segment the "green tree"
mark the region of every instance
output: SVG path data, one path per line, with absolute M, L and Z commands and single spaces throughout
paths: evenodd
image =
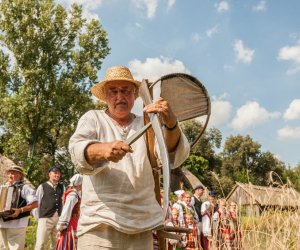
M 261 145 L 253 140 L 249 135 L 244 136 L 240 135 L 235 136 L 231 136 L 226 139 L 222 153 L 223 161 L 221 171 L 221 175 L 231 177 L 233 181 L 246 182 L 251 182 L 258 185 L 268 185 L 268 180 L 267 176 L 270 171 L 274 171 L 280 176 L 282 176 L 284 171 L 285 165 L 274 156 L 271 152 L 261 152 Z
M 49 165 L 56 163 L 64 165 L 67 172 L 66 166 L 72 167 L 67 151 L 68 140 L 75 127 L 78 119 L 87 109 L 91 109 L 94 105 L 90 98 L 89 89 L 96 80 L 98 71 L 101 67 L 103 60 L 109 53 L 107 34 L 98 20 L 93 19 L 89 21 L 82 18 L 82 7 L 74 4 L 68 12 L 60 5 L 55 5 L 53 0 L 1 0 L 0 6 L 0 118 L 2 127 L 1 146 L 5 154 L 26 168 L 30 180 L 37 184 L 42 181 L 41 176 Z
M 292 168 L 291 167 L 287 168 L 285 172 L 284 173 L 284 180 L 288 183 L 290 183 L 299 193 L 300 191 L 300 163 L 298 163 L 296 167 Z

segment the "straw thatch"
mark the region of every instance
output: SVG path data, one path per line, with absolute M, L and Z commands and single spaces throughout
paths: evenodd
M 294 188 L 284 186 L 280 187 L 262 186 L 258 186 L 251 184 L 247 184 L 236 182 L 236 184 L 228 195 L 226 199 L 228 202 L 234 201 L 240 206 L 246 209 L 247 214 L 251 214 L 259 217 L 261 211 L 268 208 L 289 209 L 294 209 L 299 207 L 300 203 L 300 195 Z
M 2 185 L 8 181 L 7 176 L 7 172 L 6 174 L 7 169 L 9 169 L 11 165 L 16 165 L 13 161 L 6 157 L 0 154 L 0 185 Z M 24 181 L 24 182 L 34 188 L 33 186 L 25 176 Z
M 173 191 L 173 192 L 179 189 L 183 189 L 188 190 L 194 189 L 197 185 L 203 185 L 201 186 L 205 187 L 201 181 L 187 169 L 185 168 L 177 168 L 171 171 L 171 191 Z

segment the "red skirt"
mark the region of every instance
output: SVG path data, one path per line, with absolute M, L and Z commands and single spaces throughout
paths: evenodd
M 69 223 L 67 229 L 63 230 L 58 240 L 57 239 L 56 250 L 76 250 L 77 248 L 77 237 L 76 235 L 78 220 L 77 218 L 71 218 Z

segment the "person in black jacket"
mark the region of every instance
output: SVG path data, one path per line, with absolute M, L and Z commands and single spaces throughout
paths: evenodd
M 3 185 L 3 190 L 9 188 L 14 190 L 15 197 L 19 197 L 19 199 L 13 201 L 16 203 L 16 207 L 12 208 L 10 213 L 7 209 L 7 211 L 3 211 L 0 216 L 0 249 L 24 249 L 25 245 L 26 228 L 28 224 L 28 216 L 30 215 L 30 211 L 38 206 L 37 198 L 35 194 L 35 190 L 27 184 L 24 183 L 24 177 L 25 175 L 23 170 L 20 166 L 12 165 L 7 171 L 8 178 L 8 182 Z
M 61 214 L 63 205 L 62 202 L 62 196 L 65 190 L 64 186 L 59 183 L 61 176 L 61 169 L 57 166 L 53 166 L 48 170 L 49 180 L 46 182 L 41 184 L 38 188 L 36 193 L 38 198 L 39 205 L 37 211 L 35 211 L 35 216 L 38 221 L 35 250 L 40 250 L 45 249 L 49 237 L 50 235 L 50 248 L 51 250 L 55 249 L 56 243 L 56 236 L 57 232 L 56 227 L 59 217 Z
M 197 185 L 194 189 L 194 194 L 192 198 L 191 205 L 194 206 L 195 209 L 198 216 L 200 223 L 202 218 L 201 213 L 201 208 L 202 202 L 201 198 L 203 195 L 205 190 L 203 186 L 201 185 Z

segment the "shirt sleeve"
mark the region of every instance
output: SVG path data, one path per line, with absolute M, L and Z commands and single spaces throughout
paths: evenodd
M 39 185 L 35 194 L 37 198 L 38 203 L 38 207 L 32 210 L 31 212 L 35 219 L 38 220 L 39 218 L 39 213 L 40 205 L 42 198 L 44 194 L 43 190 L 43 186 L 41 185 Z
M 181 132 L 180 136 L 179 141 L 176 148 L 174 152 L 169 153 L 170 168 L 173 169 L 177 168 L 178 167 L 188 158 L 190 151 L 190 145 L 186 137 L 182 131 L 180 127 L 179 128 Z M 158 143 L 156 138 L 155 140 L 155 148 L 156 154 L 159 158 L 160 154 Z
M 21 194 L 22 198 L 26 200 L 26 204 L 29 205 L 27 204 L 32 204 L 34 202 L 38 200 L 38 199 L 35 193 L 35 190 L 28 185 L 24 185 L 22 189 Z
M 71 137 L 69 143 L 69 150 L 71 157 L 72 161 L 79 172 L 83 174 L 90 175 L 96 174 L 102 170 L 104 166 L 108 164 L 107 161 L 100 162 L 94 165 L 90 165 L 86 160 L 84 152 L 86 147 L 91 144 L 95 143 L 100 142 L 97 138 L 97 133 L 96 128 L 99 127 L 94 111 L 89 111 L 81 117 L 78 123 L 75 133 Z
M 67 228 L 72 214 L 72 211 L 78 200 L 77 194 L 75 192 L 71 192 L 67 197 L 64 205 L 63 206 L 62 212 L 59 218 L 58 225 L 57 223 L 56 229 L 59 231 L 61 231 Z

